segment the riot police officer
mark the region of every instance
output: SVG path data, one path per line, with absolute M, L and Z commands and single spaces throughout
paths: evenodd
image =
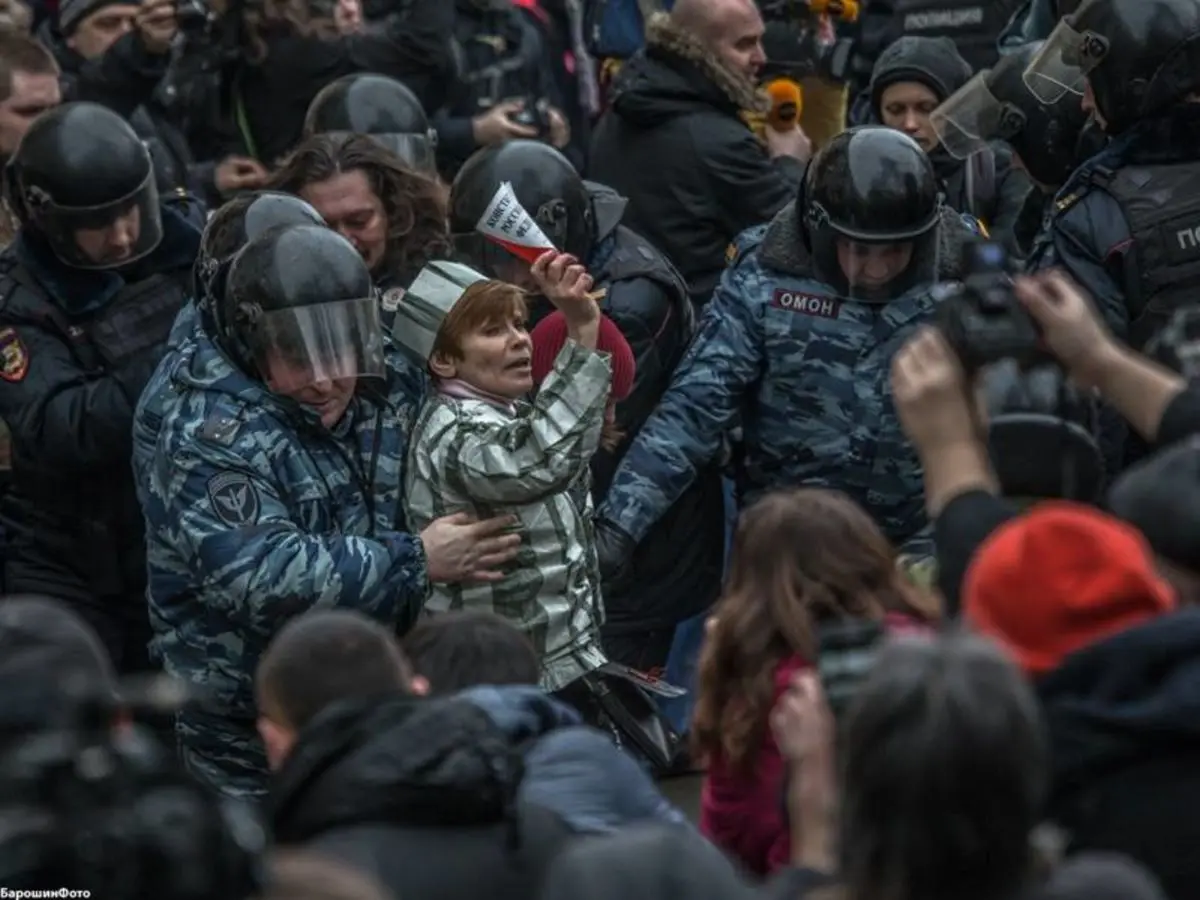
M 369 135 L 414 169 L 436 174 L 436 133 L 431 127 L 422 104 L 413 92 L 397 80 L 375 74 L 354 74 L 335 80 L 319 92 L 310 105 L 305 122 L 304 137 L 322 133 L 355 133 Z
M 0 414 L 13 433 L 13 487 L 0 504 L 0 519 L 8 538 L 5 578 L 8 592 L 51 595 L 69 603 L 96 629 L 121 671 L 148 667 L 143 524 L 130 473 L 133 406 L 160 358 L 172 324 L 190 289 L 190 273 L 201 235 L 173 208 L 160 205 L 151 159 L 144 145 L 123 118 L 98 105 L 75 102 L 45 113 L 30 126 L 5 174 L 9 200 L 21 224 L 17 240 L 0 257 Z
M 133 465 L 139 501 L 144 503 L 148 469 L 152 462 L 163 417 L 167 407 L 178 395 L 171 384 L 174 369 L 191 358 L 194 332 L 198 327 L 213 335 L 216 329 L 215 311 L 220 305 L 229 265 L 237 251 L 252 239 L 274 227 L 297 224 L 324 225 L 321 215 L 301 198 L 277 192 L 256 192 L 238 197 L 218 209 L 210 219 L 202 235 L 199 251 L 193 269 L 193 296 L 178 315 L 169 337 L 166 351 L 142 393 L 135 410 L 134 425 Z
M 887 128 L 863 126 L 840 134 L 812 160 L 798 198 L 767 225 L 747 230 L 737 241 L 736 253 L 701 321 L 699 333 L 662 401 L 624 458 L 599 513 L 598 532 L 602 568 L 619 584 L 630 574 L 624 561 L 629 549 L 664 513 L 718 449 L 724 435 L 740 415 L 744 441 L 738 476 L 739 503 L 750 503 L 765 493 L 785 486 L 825 485 L 845 492 L 876 517 L 892 541 L 914 555 L 927 556 L 931 551 L 923 504 L 920 466 L 898 423 L 890 396 L 889 367 L 892 354 L 916 326 L 931 319 L 936 309 L 935 279 L 956 273 L 938 262 L 966 227 L 956 213 L 945 214 L 930 158 L 912 138 Z
M 1054 103 L 1069 92 L 1083 97 L 1083 106 L 1111 138 L 1108 147 L 1077 170 L 1060 191 L 1045 240 L 1035 248 L 1029 264 L 1034 271 L 1056 265 L 1065 268 L 1094 298 L 1113 331 L 1140 350 L 1166 322 L 1172 311 L 1195 297 L 1200 285 L 1200 236 L 1195 229 L 1200 220 L 1200 104 L 1189 98 L 1200 88 L 1200 5 L 1191 0 L 1085 0 L 1075 13 L 1063 19 L 1027 67 L 1023 79 L 1042 103 Z
M 1077 96 L 1069 93 L 1049 105 L 1040 102 L 1024 83 L 1023 72 L 1043 43 L 1039 41 L 1027 44 L 1002 57 L 992 69 L 981 71 L 934 110 L 929 119 L 942 147 L 953 157 L 966 160 L 987 149 L 990 142 L 1003 141 L 1013 150 L 1013 163 L 1025 171 L 1035 185 L 1013 230 L 1017 245 L 1027 254 L 1057 191 L 1079 165 L 1104 147 L 1104 135 L 1096 128 L 1087 127 L 1088 119 Z
M 144 494 L 150 616 L 167 673 L 204 688 L 206 699 L 179 715 L 177 729 L 184 760 L 199 779 L 233 796 L 262 795 L 267 764 L 255 730 L 254 673 L 259 657 L 277 630 L 290 618 L 320 604 L 357 609 L 401 632 L 419 615 L 429 582 L 455 582 L 473 577 L 478 567 L 501 565 L 517 552 L 520 536 L 500 534 L 512 524 L 508 516 L 464 525 L 458 517 L 436 520 L 418 535 L 403 533 L 401 493 L 408 427 L 427 388 L 424 375 L 387 348 L 379 320 L 379 306 L 366 264 L 352 243 L 321 225 L 273 227 L 245 245 L 231 263 L 212 335 L 198 328 L 189 362 L 177 366 L 173 378 L 179 397 L 166 407 Z
M 608 188 L 584 181 L 564 156 L 544 143 L 516 141 L 478 153 L 460 171 L 451 188 L 451 229 L 457 250 L 474 266 L 504 280 L 530 287 L 528 265 L 482 238 L 473 229 L 499 186 L 506 182 L 555 246 L 581 259 L 605 294 L 601 310 L 619 326 L 638 362 L 635 386 L 629 397 L 617 405 L 617 424 L 624 437 L 613 451 L 602 450 L 592 459 L 594 497 L 602 498 L 620 460 L 666 390 L 694 331 L 693 309 L 682 276 L 645 239 L 620 223 L 627 202 Z M 639 544 L 634 563 L 638 577 L 630 590 L 606 592 L 605 648 L 611 658 L 643 669 L 664 663 L 674 625 L 708 607 L 720 582 L 722 550 L 722 496 L 717 469 L 706 465 L 703 476 L 675 502 L 659 524 Z M 549 304 L 534 300 L 532 314 L 534 322 L 550 311 Z

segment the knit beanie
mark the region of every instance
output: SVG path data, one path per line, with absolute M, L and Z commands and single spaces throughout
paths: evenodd
M 1137 530 L 1090 507 L 1065 501 L 1041 502 L 1024 515 L 1003 524 L 978 548 L 964 579 L 963 617 L 972 628 L 1001 644 L 1029 675 L 1042 675 L 1056 668 L 1069 654 L 1175 608 L 1176 599 L 1171 587 L 1156 574 L 1148 546 Z
M 632 391 L 636 368 L 635 358 L 629 345 L 615 323 L 606 316 L 601 315 L 597 350 L 610 355 L 612 368 L 611 400 L 623 401 Z M 567 340 L 568 329 L 566 321 L 560 312 L 555 311 L 541 320 L 530 335 L 533 345 L 531 368 L 535 386 L 540 386 L 553 368 L 555 360 Z
M 69 37 L 74 30 L 85 18 L 104 7 L 124 2 L 124 0 L 60 0 L 57 16 L 57 26 L 60 36 Z M 141 0 L 131 0 L 137 4 Z
M 963 86 L 973 76 L 972 68 L 962 57 L 953 41 L 946 37 L 904 36 L 887 47 L 880 55 L 873 69 L 869 88 L 873 115 L 879 117 L 881 97 L 887 86 L 908 81 L 923 84 L 931 90 L 940 102 Z
M 1114 483 L 1109 493 L 1108 504 L 1112 514 L 1140 531 L 1158 556 L 1189 572 L 1200 574 L 1200 438 L 1191 438 L 1167 448 L 1126 470 Z

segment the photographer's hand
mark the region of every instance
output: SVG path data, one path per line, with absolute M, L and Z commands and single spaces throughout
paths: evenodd
M 472 135 L 477 146 L 482 147 L 502 144 L 515 139 L 536 139 L 538 135 L 537 129 L 514 121 L 512 117 L 520 113 L 524 108 L 524 100 L 508 100 L 498 103 L 485 113 L 472 119 Z
M 930 326 L 917 331 L 898 352 L 892 361 L 891 382 L 895 404 L 901 424 L 923 463 L 926 503 L 930 518 L 936 517 L 950 500 L 967 490 L 982 489 L 997 492 L 996 480 L 991 468 L 986 443 L 981 433 L 982 416 L 978 410 L 960 362 L 940 331 Z
M 1016 296 L 1039 326 L 1043 342 L 1076 382 L 1086 387 L 1095 387 L 1098 376 L 1120 352 L 1120 347 L 1103 323 L 1085 293 L 1063 273 L 1054 270 L 1016 279 L 1014 285 Z
M 1188 386 L 1185 379 L 1117 342 L 1104 326 L 1086 295 L 1065 275 L 1054 271 L 1016 280 L 1016 294 L 1040 327 L 1045 342 L 1074 380 L 1086 387 L 1096 388 L 1145 440 L 1156 441 L 1166 407 Z
M 824 697 L 818 677 L 813 671 L 798 674 L 771 713 L 770 722 L 776 745 L 789 767 L 787 804 L 792 834 L 792 865 L 829 873 L 836 869 L 836 847 L 838 794 L 835 761 L 835 730 L 834 718 Z

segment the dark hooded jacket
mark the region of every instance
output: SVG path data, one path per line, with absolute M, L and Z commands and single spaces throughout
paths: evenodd
M 707 302 L 725 266 L 726 248 L 742 230 L 764 223 L 793 199 L 804 167 L 794 158 L 772 158 L 739 115 L 745 110 L 765 111 L 763 99 L 750 83 L 717 60 L 696 39 L 673 26 L 666 14 L 653 17 L 646 27 L 646 47 L 624 66 L 612 90 L 610 108 L 602 115 L 593 136 L 588 177 L 613 188 L 631 201 L 624 223 L 664 252 L 686 279 L 694 302 Z
M 280 845 L 296 845 L 343 862 L 374 877 L 397 897 L 419 897 L 423 900 L 459 900 L 470 897 L 522 900 L 536 896 L 546 868 L 571 833 L 555 814 L 517 797 L 524 773 L 521 750 L 481 707 L 455 697 L 432 699 L 396 696 L 348 702 L 326 711 L 306 727 L 271 785 L 270 807 L 275 839 Z
M 638 822 L 686 823 L 686 817 L 664 798 L 649 775 L 633 757 L 617 747 L 607 733 L 582 725 L 579 713 L 533 686 L 475 687 L 458 695 L 484 711 L 514 746 L 524 748 L 524 775 L 519 792 L 520 800 L 553 811 L 575 832 L 597 833 L 614 831 Z
M 1195 813 L 1200 800 L 1200 610 L 1188 609 L 1150 621 L 1073 654 L 1037 684 L 1050 733 L 1053 764 L 1050 816 L 1069 833 L 1070 851 L 1109 850 L 1128 854 L 1154 872 L 1171 898 L 1193 898 L 1200 883 L 1200 822 Z
M 1032 184 L 1022 172 L 1013 168 L 1011 150 L 1000 141 L 967 160 L 955 159 L 940 146 L 929 153 L 949 206 L 957 211 L 973 215 L 985 224 L 992 239 L 1004 243 L 1012 253 L 1018 252 L 1016 229 Z M 911 81 L 926 85 L 941 102 L 971 79 L 972 71 L 949 38 L 903 37 L 889 46 L 877 60 L 866 96 L 859 105 L 871 122 L 881 122 L 881 99 L 885 88 L 897 83 Z

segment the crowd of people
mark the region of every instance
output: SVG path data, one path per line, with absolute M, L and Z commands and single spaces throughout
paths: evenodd
M 701 0 L 0 0 L 0 415 L 5 431 L 0 507 L 0 887 L 108 897 L 457 900 L 469 893 L 524 900 L 771 896 L 780 900 L 1189 900 L 1200 895 L 1191 810 L 1200 726 L 1200 561 L 1190 538 L 1200 466 L 1196 288 L 1200 288 L 1200 5 L 1194 0 L 1031 0 L 1025 3 Z M 670 783 L 698 784 L 697 811 L 680 807 Z

